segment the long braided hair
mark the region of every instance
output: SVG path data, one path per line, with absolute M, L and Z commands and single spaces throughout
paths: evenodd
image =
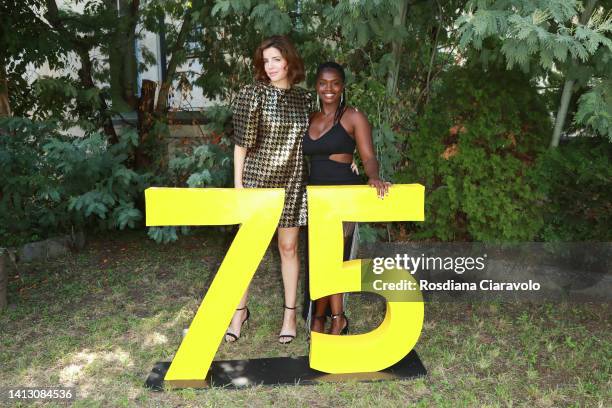
M 338 122 L 344 112 L 346 108 L 346 99 L 345 77 L 345 73 L 344 69 L 341 65 L 337 63 L 332 61 L 328 61 L 323 63 L 318 66 L 316 73 L 316 77 L 317 81 L 323 71 L 330 70 L 336 71 L 340 76 L 342 80 L 343 87 L 343 91 L 341 101 L 335 113 L 334 118 L 334 124 Z

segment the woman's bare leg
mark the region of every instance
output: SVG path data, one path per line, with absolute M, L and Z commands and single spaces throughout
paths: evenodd
M 243 321 L 245 320 L 247 315 L 246 306 L 248 295 L 248 288 L 247 288 L 237 308 L 241 310 L 236 310 L 233 316 L 229 326 L 227 332 L 236 335 L 239 339 L 240 335 Z M 226 335 L 224 339 L 228 342 L 233 342 L 237 340 L 234 337 Z
M 329 305 L 329 296 L 328 296 L 315 300 L 315 310 L 313 315 L 311 319 L 311 331 L 323 333 L 325 329 L 325 322 L 327 317 L 326 313 Z
M 347 322 L 344 316 L 343 301 L 343 294 L 335 294 L 329 296 L 330 308 L 333 315 L 338 317 L 332 319 L 332 322 L 329 334 L 338 335 L 346 326 Z
M 332 321 L 329 334 L 335 335 L 339 335 L 343 329 L 347 326 L 347 321 L 344 312 L 344 303 L 343 294 L 339 294 L 329 295 L 329 303 L 332 315 L 336 317 L 331 319 Z M 344 254 L 343 258 L 345 261 L 349 259 L 352 237 L 355 227 L 355 223 L 348 223 L 343 223 L 344 241 Z
M 299 227 L 293 227 L 291 228 L 278 228 L 278 245 L 281 261 L 281 270 L 284 288 L 284 303 L 287 307 L 294 308 L 296 307 L 297 288 L 299 272 L 298 243 L 299 231 Z M 283 322 L 280 334 L 281 337 L 279 341 L 282 343 L 291 341 L 291 337 L 282 337 L 283 335 L 296 336 L 296 310 L 286 309 L 285 307 Z

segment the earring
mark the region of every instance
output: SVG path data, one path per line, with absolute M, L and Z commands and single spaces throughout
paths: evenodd
M 340 104 L 341 106 L 344 102 L 344 90 L 342 94 L 341 95 L 341 99 Z
M 321 108 L 321 103 L 319 95 L 317 93 L 317 106 L 319 111 L 323 110 Z

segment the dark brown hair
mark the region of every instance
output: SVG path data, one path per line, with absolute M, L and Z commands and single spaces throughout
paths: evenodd
M 288 64 L 287 69 L 288 73 L 287 78 L 291 85 L 297 84 L 305 79 L 304 68 L 303 61 L 292 43 L 286 36 L 276 35 L 264 40 L 255 51 L 254 59 L 255 73 L 255 79 L 264 82 L 269 82 L 269 78 L 266 73 L 264 68 L 263 51 L 268 48 L 273 47 L 279 50 L 281 54 Z

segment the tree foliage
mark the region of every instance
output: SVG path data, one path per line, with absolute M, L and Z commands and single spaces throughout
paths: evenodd
M 365 113 L 372 124 L 376 151 L 384 178 L 397 182 L 424 182 L 428 188 L 428 221 L 418 232 L 419 236 L 440 239 L 514 240 L 553 237 L 559 230 L 542 234 L 542 223 L 554 223 L 541 206 L 564 189 L 552 184 L 537 189 L 531 177 L 535 164 L 558 166 L 553 158 L 542 159 L 550 113 L 565 105 L 574 123 L 568 134 L 612 136 L 610 89 L 612 23 L 608 1 L 542 0 L 455 0 L 443 1 L 403 0 L 341 0 L 330 2 L 303 0 L 148 0 L 70 0 L 64 8 L 55 0 L 3 1 L 0 16 L 0 97 L 8 96 L 16 122 L 3 122 L 3 164 L 23 184 L 10 184 L 11 195 L 48 198 L 26 200 L 31 214 L 53 213 L 58 222 L 22 227 L 64 230 L 70 225 L 122 228 L 139 225 L 141 192 L 146 183 L 195 187 L 228 186 L 231 179 L 231 155 L 227 141 L 232 131 L 229 108 L 239 88 L 253 80 L 252 53 L 263 38 L 273 34 L 286 34 L 294 41 L 306 63 L 307 79 L 301 86 L 312 87 L 316 65 L 329 59 L 339 62 L 346 67 L 348 102 Z M 167 161 L 166 142 L 172 119 L 171 96 L 197 89 L 219 106 L 208 108 L 207 141 Z M 165 44 L 166 53 L 157 57 L 140 42 L 146 32 L 156 33 Z M 138 73 L 156 62 L 165 74 L 158 83 L 137 83 Z M 181 228 L 155 228 L 148 235 L 164 243 L 178 238 Z M 51 68 L 47 77 L 28 78 L 28 70 L 44 66 Z M 111 121 L 113 117 L 132 129 L 119 135 Z M 82 139 L 69 136 L 75 126 L 85 131 Z M 125 119 L 135 109 L 138 123 L 130 126 Z M 47 183 L 39 179 L 40 174 L 61 175 Z M 70 179 L 69 167 L 88 176 Z M 559 157 L 578 161 L 584 152 Z M 15 199 L 2 197 L 7 212 Z M 541 110 L 545 102 L 555 99 L 548 112 Z M 59 191 L 43 195 L 47 184 Z M 64 179 L 71 187 L 61 190 Z
M 538 194 L 543 198 L 542 207 L 543 225 L 538 238 L 545 241 L 590 241 L 609 242 L 612 238 L 610 226 L 612 222 L 612 191 L 610 187 L 612 180 L 612 167 L 610 161 L 612 154 L 612 144 L 600 138 L 575 138 L 555 149 L 547 151 L 536 160 L 531 176 L 532 182 Z
M 576 85 L 589 95 L 579 100 L 579 114 L 575 119 L 577 123 L 591 128 L 606 137 L 612 124 L 602 111 L 606 110 L 600 90 L 591 91 L 593 84 L 609 81 L 612 70 L 612 14 L 609 1 L 588 0 L 584 2 L 573 0 L 479 0 L 468 2 L 465 12 L 455 21 L 459 28 L 460 46 L 464 49 L 472 47 L 479 51 L 485 62 L 495 58 L 497 54 L 503 55 L 508 69 L 518 66 L 526 72 L 540 73 L 560 71 L 567 80 L 561 105 L 561 114 L 557 117 L 559 132 L 565 120 L 564 104 L 566 107 L 573 89 Z M 553 136 L 553 145 L 557 144 L 558 138 L 558 134 Z
M 612 141 L 612 79 L 596 80 L 594 85 L 591 89 L 580 96 L 578 103 L 579 107 L 576 113 L 575 120 L 578 123 L 587 126 L 598 134 L 606 136 L 611 143 Z
M 59 132 L 57 126 L 49 122 L 41 122 L 17 117 L 0 120 L 0 232 L 0 240 L 9 244 L 33 237 L 44 237 L 50 232 L 69 232 L 91 226 L 106 229 L 134 228 L 142 220 L 142 214 L 138 207 L 138 202 L 144 189 L 150 181 L 150 175 L 137 173 L 126 165 L 137 139 L 132 131 L 122 134 L 118 144 L 109 145 L 104 135 L 98 132 L 93 132 L 82 138 L 66 137 Z

